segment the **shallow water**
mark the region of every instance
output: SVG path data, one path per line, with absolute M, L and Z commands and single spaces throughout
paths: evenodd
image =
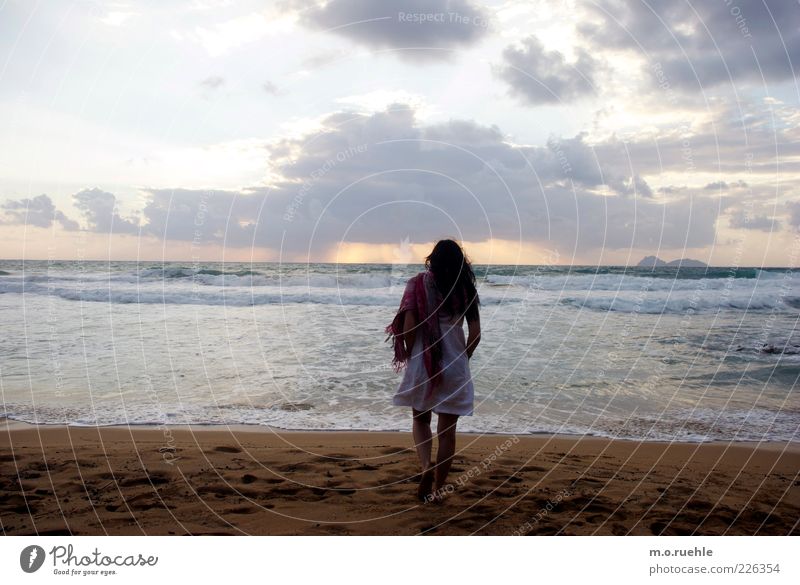
M 421 268 L 409 265 L 102 263 L 1 261 L 0 266 L 0 382 L 5 416 L 30 422 L 79 424 L 246 423 L 297 429 L 408 430 L 410 414 L 390 404 L 399 376 L 390 367 L 391 351 L 382 330 L 394 315 L 406 279 Z M 560 432 L 656 440 L 795 440 L 800 426 L 800 406 L 795 391 L 800 368 L 798 273 L 785 269 L 635 269 L 616 267 L 475 266 L 482 302 L 483 340 L 471 363 L 476 386 L 476 416 L 462 419 L 459 427 L 464 431 L 514 433 Z

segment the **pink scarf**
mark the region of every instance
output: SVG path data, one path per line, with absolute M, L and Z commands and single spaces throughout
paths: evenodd
M 402 334 L 406 310 L 415 310 L 418 323 L 416 334 L 421 336 L 423 344 L 423 360 L 428 376 L 428 397 L 432 394 L 434 388 L 441 384 L 441 369 L 442 361 L 441 334 L 437 312 L 438 306 L 436 299 L 428 299 L 426 284 L 426 279 L 432 279 L 433 275 L 429 270 L 418 274 L 410 279 L 403 294 L 399 309 L 391 324 L 386 327 L 387 339 L 393 338 L 394 356 L 392 363 L 398 373 L 411 357 L 405 347 Z

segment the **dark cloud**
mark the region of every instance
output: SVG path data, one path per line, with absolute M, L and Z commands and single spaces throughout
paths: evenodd
M 86 229 L 93 232 L 104 233 L 139 233 L 138 222 L 120 217 L 116 209 L 116 199 L 114 195 L 96 188 L 83 190 L 73 195 L 74 205 L 82 214 L 86 223 Z M 1 206 L 7 218 L 2 223 L 13 224 L 25 224 L 46 228 L 58 221 L 66 231 L 75 231 L 80 229 L 79 223 L 69 218 L 61 211 L 57 209 L 48 195 L 43 194 L 34 198 L 8 201 Z
M 397 49 L 397 55 L 403 58 L 417 60 L 447 59 L 453 49 L 474 44 L 488 33 L 489 17 L 486 11 L 466 0 L 383 0 L 379 2 L 360 0 L 330 0 L 323 2 L 316 0 L 296 0 L 290 4 L 299 11 L 300 22 L 307 26 L 341 36 L 372 49 Z
M 574 63 L 568 63 L 563 55 L 557 51 L 547 51 L 536 37 L 532 36 L 522 41 L 521 47 L 509 46 L 503 51 L 503 64 L 495 67 L 495 73 L 509 85 L 512 94 L 533 105 L 568 102 L 584 96 L 594 94 L 595 76 L 602 65 L 586 51 L 582 49 L 577 49 L 577 57 Z
M 646 58 L 653 83 L 690 91 L 710 88 L 719 84 L 745 82 L 760 86 L 764 83 L 794 80 L 800 60 L 800 20 L 797 3 L 784 0 L 748 0 L 700 2 L 687 2 L 683 0 L 664 0 L 658 3 L 621 0 L 601 0 L 586 4 L 591 16 L 578 25 L 578 29 L 596 50 L 630 50 Z M 656 81 L 654 74 L 658 66 L 664 76 Z
M 637 195 L 648 198 L 653 196 L 652 189 L 640 173 L 647 173 L 652 170 L 647 163 L 647 156 L 644 156 L 643 148 L 635 144 L 627 144 L 615 139 L 591 146 L 585 142 L 586 134 L 581 133 L 572 138 L 564 138 L 550 137 L 546 146 L 559 161 L 562 171 L 572 181 L 585 187 L 594 188 L 606 185 L 618 195 L 623 196 Z
M 765 202 L 787 194 L 770 183 L 775 172 L 754 171 L 746 189 L 737 181 L 728 181 L 724 193 L 702 187 L 660 186 L 657 199 L 650 184 L 665 172 L 691 179 L 691 173 L 720 173 L 720 148 L 731 149 L 737 143 L 720 123 L 721 134 L 691 136 L 691 162 L 686 161 L 687 138 L 678 133 L 652 139 L 624 141 L 615 137 L 591 144 L 585 134 L 565 138 L 553 136 L 542 146 L 522 146 L 511 143 L 500 129 L 461 119 L 429 125 L 419 123 L 412 108 L 398 104 L 376 113 L 336 112 L 323 119 L 317 129 L 301 138 L 284 139 L 271 145 L 268 163 L 272 184 L 235 191 L 176 189 L 147 189 L 141 223 L 118 216 L 113 195 L 96 189 L 79 192 L 74 199 L 92 231 L 135 233 L 171 240 L 282 250 L 286 259 L 326 256 L 341 241 L 376 244 L 401 241 L 426 242 L 450 234 L 472 242 L 493 238 L 524 241 L 581 253 L 603 249 L 654 248 L 671 249 L 696 248 L 714 244 L 719 217 L 726 216 L 735 227 L 745 206 L 749 213 L 746 228 L 761 229 L 770 214 Z M 748 152 L 760 152 L 762 139 L 758 132 L 749 134 Z M 800 224 L 800 210 L 792 208 L 794 226 Z M 779 133 L 781 144 L 790 142 Z
M 48 195 L 42 194 L 36 197 L 8 201 L 1 206 L 7 218 L 1 223 L 25 225 L 24 224 L 47 228 L 58 221 L 65 230 L 72 231 L 79 229 L 78 223 L 68 217 L 61 211 L 57 209 Z
M 253 245 L 254 224 L 259 221 L 259 210 L 264 198 L 253 194 L 219 190 L 159 189 L 147 189 L 148 200 L 143 210 L 145 223 L 142 227 L 145 234 L 168 240 L 194 241 L 200 244 L 211 242 L 225 244 L 235 247 L 244 247 Z
M 139 233 L 139 226 L 138 222 L 119 217 L 116 207 L 116 199 L 114 195 L 96 188 L 83 190 L 73 195 L 74 206 L 81 211 L 87 223 L 87 230 L 102 233 Z
M 732 228 L 756 230 L 768 232 L 775 232 L 781 229 L 781 222 L 774 218 L 763 215 L 754 215 L 743 210 L 739 210 L 730 217 L 729 224 Z
M 383 243 L 403 240 L 428 241 L 449 233 L 475 242 L 489 238 L 520 239 L 571 250 L 660 246 L 664 248 L 700 247 L 714 242 L 716 220 L 724 204 L 690 191 L 666 203 L 656 202 L 646 181 L 624 155 L 626 146 L 620 143 L 589 146 L 582 135 L 568 139 L 555 139 L 541 147 L 519 147 L 507 142 L 499 129 L 462 120 L 426 126 L 417 123 L 412 108 L 397 106 L 370 115 L 342 111 L 325 118 L 320 129 L 300 140 L 286 140 L 273 146 L 271 163 L 273 175 L 280 178 L 269 187 L 240 191 L 151 190 L 144 212 L 146 233 L 163 238 L 282 249 L 288 255 L 325 255 L 339 242 Z

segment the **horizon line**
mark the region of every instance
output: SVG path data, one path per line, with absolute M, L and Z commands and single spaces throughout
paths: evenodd
M 199 264 L 207 263 L 226 264 L 319 264 L 346 265 L 397 265 L 401 263 L 385 262 L 342 262 L 320 261 L 298 261 L 284 262 L 275 260 L 269 261 L 197 260 L 193 259 L 189 260 L 142 259 L 128 260 L 95 259 L 31 258 L 27 259 L 15 258 L 0 258 L 0 262 L 105 262 L 156 263 L 176 263 Z M 470 262 L 474 266 L 546 266 L 569 267 L 623 267 L 646 268 L 691 268 L 695 269 L 710 268 L 733 268 L 742 269 L 746 268 L 765 269 L 773 268 L 784 269 L 795 269 L 795 266 L 769 266 L 723 265 L 687 266 L 683 267 L 662 265 L 663 266 L 638 266 L 638 264 L 559 264 L 555 263 L 545 264 L 520 264 Z M 410 262 L 401 265 L 424 265 L 424 262 Z

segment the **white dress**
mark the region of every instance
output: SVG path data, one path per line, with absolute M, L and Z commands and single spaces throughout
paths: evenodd
M 405 367 L 402 380 L 393 398 L 393 405 L 411 407 L 419 411 L 433 410 L 437 414 L 442 413 L 466 416 L 473 415 L 474 390 L 466 350 L 466 341 L 463 328 L 464 316 L 453 317 L 440 310 L 438 315 L 442 338 L 442 382 L 428 397 L 428 375 L 424 364 L 422 352 L 422 335 L 417 333 L 411 356 Z M 426 278 L 426 287 L 428 298 L 436 298 L 437 291 L 431 279 Z

